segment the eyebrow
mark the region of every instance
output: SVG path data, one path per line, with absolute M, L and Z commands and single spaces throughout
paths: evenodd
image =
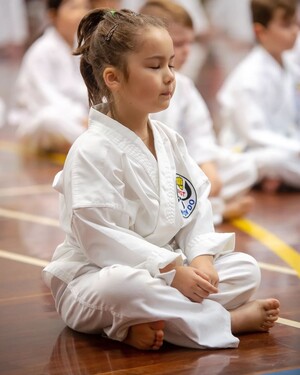
M 151 56 L 144 59 L 147 60 L 152 60 L 154 59 L 165 60 L 165 56 L 159 55 L 153 55 L 155 56 Z M 175 58 L 175 54 L 174 54 L 168 59 L 170 60 L 174 58 Z

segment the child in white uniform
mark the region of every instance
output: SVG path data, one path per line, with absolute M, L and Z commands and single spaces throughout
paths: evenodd
M 254 45 L 255 41 L 251 20 L 250 5 L 250 0 L 210 0 L 205 2 L 205 8 L 213 30 L 214 35 L 210 40 L 210 45 L 211 53 L 218 63 L 224 76 L 227 76 L 230 71 L 247 55 Z
M 234 147 L 244 152 L 246 156 L 257 164 L 259 174 L 258 180 L 264 190 L 275 192 L 284 184 L 298 188 L 300 187 L 300 128 L 296 120 L 296 112 L 292 79 L 284 64 L 282 56 L 284 51 L 292 48 L 296 40 L 298 28 L 296 22 L 296 1 L 251 0 L 254 28 L 258 44 L 239 66 L 232 73 L 225 82 L 218 95 L 223 126 L 220 136 L 221 142 L 228 147 Z
M 17 126 L 17 134 L 28 150 L 35 152 L 42 151 L 67 151 L 72 142 L 86 129 L 88 112 L 87 90 L 80 74 L 78 59 L 72 55 L 76 30 L 81 19 L 89 9 L 88 0 L 68 0 L 62 1 L 48 0 L 48 10 L 52 25 L 45 32 L 30 48 L 25 55 L 21 67 L 14 92 L 14 102 L 9 114 L 9 123 Z
M 78 31 L 79 46 L 76 53 L 81 55 L 81 70 L 88 88 L 91 108 L 88 130 L 74 142 L 67 157 L 63 171 L 56 176 L 54 186 L 61 194 L 61 224 L 66 234 L 65 241 L 56 249 L 52 261 L 44 270 L 44 279 L 52 291 L 58 312 L 69 327 L 85 333 L 105 333 L 109 338 L 124 342 L 137 348 L 158 350 L 165 341 L 193 348 L 212 348 L 237 347 L 239 341 L 233 334 L 250 331 L 268 331 L 278 318 L 279 302 L 274 298 L 248 302 L 260 282 L 260 273 L 256 261 L 247 254 L 234 252 L 234 234 L 214 233 L 211 208 L 207 198 L 210 186 L 206 177 L 188 154 L 182 138 L 171 129 L 156 121 L 149 121 L 149 113 L 163 110 L 168 106 L 175 87 L 173 67 L 174 53 L 172 41 L 161 20 L 125 10 L 113 11 L 99 9 L 91 12 L 81 21 Z
M 287 68 L 291 74 L 293 81 L 294 91 L 294 95 L 296 114 L 296 121 L 300 129 L 300 31 L 298 31 L 297 39 L 293 48 L 293 49 L 289 50 L 285 52 L 283 57 L 286 64 Z M 298 23 L 300 18 L 298 14 Z
M 242 216 L 250 211 L 254 202 L 253 198 L 245 194 L 254 184 L 257 178 L 256 168 L 253 162 L 240 155 L 220 147 L 217 143 L 210 115 L 207 107 L 198 90 L 190 79 L 177 72 L 176 77 L 176 89 L 170 105 L 166 110 L 155 114 L 151 117 L 162 122 L 181 134 L 185 141 L 190 154 L 205 173 L 211 182 L 210 200 L 212 204 L 215 224 L 219 224 L 224 219 L 231 219 Z M 189 55 L 189 48 L 194 37 L 193 23 L 189 15 L 182 6 L 166 0 L 149 0 L 141 9 L 142 13 L 160 17 L 168 22 L 168 29 L 173 41 L 175 53 L 175 69 L 179 71 Z

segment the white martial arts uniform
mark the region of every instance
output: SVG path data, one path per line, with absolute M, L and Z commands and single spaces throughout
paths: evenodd
M 14 103 L 9 114 L 9 123 L 18 126 L 17 133 L 21 139 L 26 139 L 31 146 L 35 148 L 55 148 L 56 140 L 65 140 L 71 144 L 85 129 L 84 123 L 88 119 L 88 101 L 87 90 L 79 70 L 79 59 L 72 55 L 71 49 L 54 28 L 50 27 L 30 48 L 25 55 L 21 67 L 14 92 Z
M 29 35 L 28 18 L 25 0 L 0 0 L 0 48 L 10 45 L 18 45 L 23 46 L 26 42 Z
M 280 178 L 287 184 L 294 187 L 300 187 L 300 128 L 296 120 L 296 111 L 293 81 L 287 69 L 282 68 L 270 54 L 260 46 L 256 46 L 253 50 L 232 73 L 225 82 L 218 95 L 218 99 L 220 106 L 220 115 L 222 119 L 222 128 L 220 134 L 220 142 L 225 146 L 237 148 L 244 152 L 247 157 L 255 161 L 259 172 L 258 181 L 265 177 L 272 178 Z
M 176 73 L 176 89 L 170 104 L 166 110 L 151 115 L 151 117 L 169 126 L 181 135 L 184 139 L 190 154 L 198 165 L 208 162 L 215 162 L 223 185 L 220 196 L 211 198 L 215 225 L 221 222 L 224 209 L 224 203 L 234 198 L 247 192 L 253 186 L 257 179 L 257 173 L 254 163 L 246 159 L 243 155 L 232 152 L 218 145 L 216 139 L 208 109 L 203 99 L 192 81 L 180 73 Z
M 215 37 L 211 38 L 210 45 L 211 51 L 223 69 L 225 77 L 249 52 L 255 42 L 255 36 L 253 30 L 252 19 L 250 7 L 250 0 L 211 0 L 205 2 L 205 8 L 212 27 L 215 31 Z
M 293 78 L 295 100 L 296 112 L 296 121 L 299 127 L 300 125 L 300 33 L 299 31 L 297 39 L 294 46 L 291 50 L 286 51 L 284 54 L 284 59 L 286 63 L 287 69 L 291 72 L 292 80 Z
M 166 321 L 165 340 L 175 344 L 196 348 L 237 347 L 239 340 L 231 334 L 230 313 L 225 309 L 232 309 L 246 302 L 256 289 L 260 281 L 260 273 L 256 261 L 245 253 L 234 253 L 234 233 L 214 233 L 211 208 L 208 200 L 209 182 L 188 154 L 182 138 L 170 129 L 156 121 L 150 122 L 154 137 L 157 160 L 136 134 L 92 107 L 88 130 L 75 141 L 67 157 L 63 171 L 56 176 L 54 186 L 60 192 L 61 204 L 61 224 L 66 234 L 65 242 L 56 249 L 52 261 L 44 270 L 44 279 L 54 295 L 57 309 L 68 326 L 79 331 L 89 333 L 99 333 L 103 330 L 110 338 L 122 341 L 126 336 L 129 327 L 138 323 L 162 320 Z M 175 270 L 162 274 L 158 270 L 173 262 L 181 266 L 201 254 L 214 255 L 214 262 L 220 278 L 219 292 L 200 303 L 192 302 L 171 285 Z M 107 112 L 105 105 L 100 105 L 97 109 Z
M 0 96 L 0 129 L 5 123 L 5 114 L 6 106 L 4 101 Z

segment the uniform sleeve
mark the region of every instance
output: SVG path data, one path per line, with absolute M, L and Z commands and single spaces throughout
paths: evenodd
M 187 81 L 186 79 L 184 96 L 188 98 L 185 110 L 182 116 L 182 135 L 185 140 L 189 153 L 198 164 L 214 160 L 217 152 L 216 139 L 212 125 L 212 121 L 207 107 L 203 99 L 192 81 Z
M 190 173 L 190 179 L 194 182 L 197 198 L 197 202 L 194 212 L 186 219 L 186 224 L 177 234 L 175 238 L 177 244 L 187 258 L 188 264 L 196 257 L 200 255 L 210 255 L 216 258 L 224 254 L 229 253 L 234 251 L 235 243 L 235 237 L 234 233 L 216 233 L 214 229 L 212 208 L 208 197 L 210 190 L 210 182 L 194 161 L 186 153 L 186 163 Z
M 185 227 L 180 230 L 176 237 L 176 242 L 187 258 L 188 264 L 196 257 L 202 255 L 210 255 L 217 259 L 220 256 L 234 251 L 235 243 L 235 237 L 234 233 L 215 233 L 213 225 L 213 219 L 211 207 L 209 200 L 203 195 L 202 197 L 198 198 L 197 207 L 197 212 L 193 216 L 193 217 Z
M 181 255 L 167 249 L 159 247 L 150 243 L 133 231 L 128 230 L 130 217 L 126 212 L 119 210 L 116 206 L 112 207 L 81 208 L 74 210 L 72 221 L 72 228 L 78 242 L 88 258 L 94 263 L 100 267 L 110 266 L 116 264 L 126 265 L 137 268 L 147 269 L 152 276 L 156 276 L 160 275 L 160 269 L 173 262 L 178 265 L 182 264 L 182 259 Z
M 259 101 L 258 95 L 255 95 L 250 89 L 240 93 L 235 98 L 235 109 L 233 112 L 233 121 L 238 127 L 237 131 L 249 146 L 273 147 L 290 152 L 300 153 L 300 142 L 296 140 L 277 133 L 269 129 L 268 124 L 268 120 L 266 117 Z M 288 124 L 282 124 L 283 127 Z

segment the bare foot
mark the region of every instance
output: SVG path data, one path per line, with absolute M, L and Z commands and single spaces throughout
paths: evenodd
M 260 300 L 251 301 L 241 306 L 234 310 L 230 311 L 231 317 L 232 329 L 232 333 L 234 334 L 250 332 L 266 332 L 274 326 L 275 322 L 278 318 L 279 314 L 279 308 L 280 304 L 278 300 L 271 298 L 270 299 Z
M 276 193 L 280 188 L 282 184 L 281 180 L 277 179 L 265 178 L 261 183 L 261 188 L 264 192 L 269 193 Z
M 253 207 L 255 202 L 255 198 L 248 196 L 243 196 L 232 200 L 226 203 L 225 209 L 223 213 L 223 216 L 224 220 L 228 220 L 237 218 L 243 216 L 249 212 Z
M 138 349 L 145 350 L 159 350 L 163 343 L 164 333 L 163 329 L 165 325 L 164 321 L 154 321 L 156 322 L 145 323 L 134 325 L 130 327 L 127 337 L 124 341 L 124 343 L 128 344 Z

